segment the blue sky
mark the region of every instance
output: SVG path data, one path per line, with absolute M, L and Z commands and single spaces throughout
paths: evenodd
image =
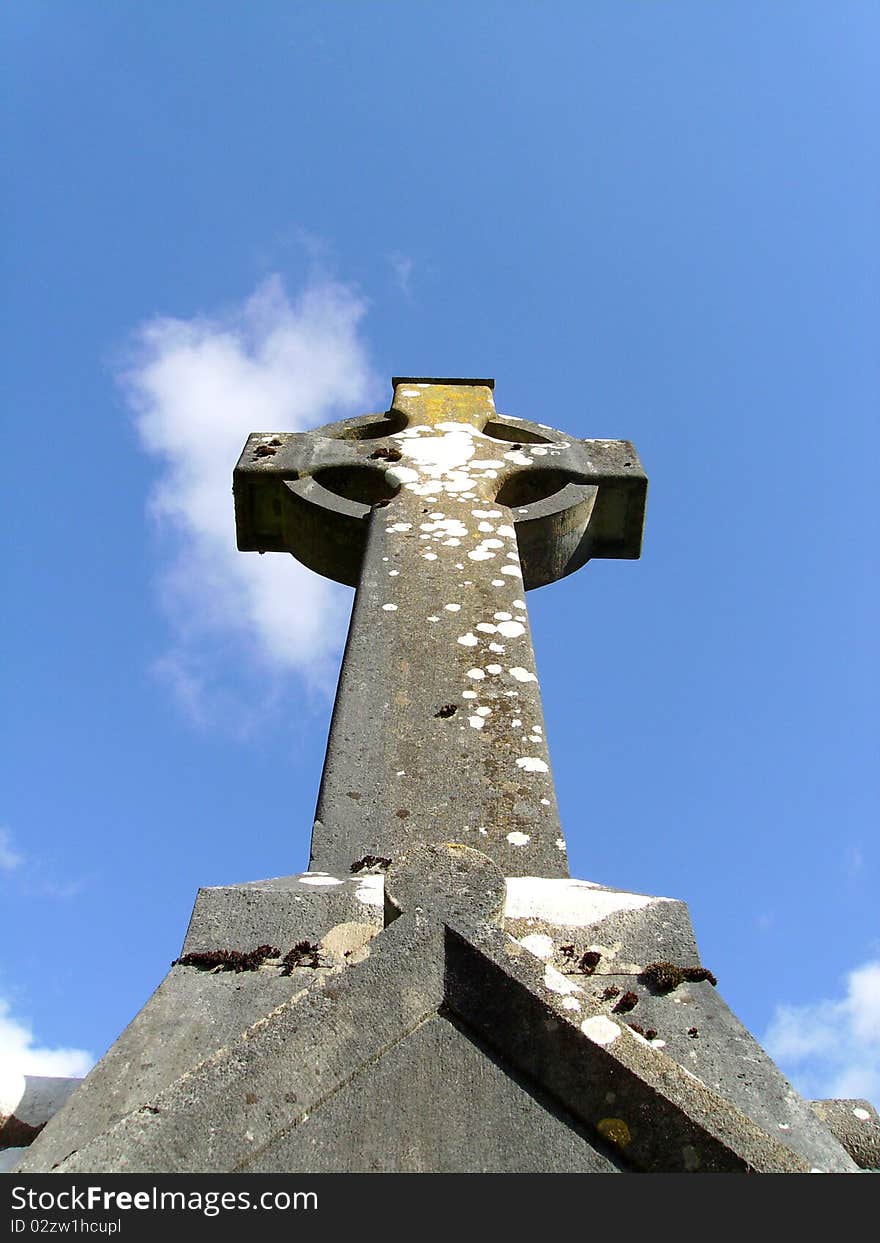
M 387 406 L 391 375 L 494 375 L 498 409 L 585 437 L 632 438 L 651 478 L 643 560 L 597 563 L 528 597 L 554 770 L 574 876 L 688 901 L 701 950 L 726 999 L 807 1095 L 880 1095 L 880 931 L 877 924 L 878 694 L 875 473 L 878 454 L 878 7 L 868 3 L 390 3 L 132 3 L 64 5 L 18 0 L 4 7 L 6 444 L 5 805 L 0 811 L 0 1056 L 33 1073 L 79 1073 L 115 1039 L 178 955 L 196 888 L 303 870 L 350 595 L 283 558 L 235 553 L 230 473 L 248 431 L 294 429 Z

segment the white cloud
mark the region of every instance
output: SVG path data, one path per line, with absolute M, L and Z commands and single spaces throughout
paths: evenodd
M 12 833 L 7 829 L 0 826 L 0 871 L 12 871 L 19 867 L 24 861 L 24 857 L 14 847 Z
M 4 1076 L 11 1078 L 17 1075 L 34 1075 L 54 1077 L 80 1077 L 86 1074 L 94 1062 L 93 1056 L 85 1050 L 72 1048 L 49 1048 L 35 1044 L 33 1032 L 24 1024 L 11 1017 L 9 1003 L 0 998 L 0 1063 Z
M 171 541 L 160 593 L 174 625 L 175 643 L 158 665 L 195 716 L 214 714 L 224 664 L 241 666 L 245 654 L 272 672 L 298 673 L 312 686 L 324 684 L 342 641 L 349 604 L 348 593 L 284 555 L 239 554 L 235 545 L 231 474 L 248 434 L 254 431 L 297 431 L 366 410 L 378 391 L 359 332 L 366 305 L 347 286 L 326 280 L 311 284 L 294 300 L 289 299 L 279 276 L 265 280 L 248 300 L 221 315 L 188 319 L 156 318 L 139 327 L 133 357 L 120 377 L 145 450 L 160 461 L 162 470 L 150 506 Z
M 847 974 L 845 996 L 835 999 L 824 999 L 802 1006 L 778 1005 L 762 1042 L 802 1095 L 812 1099 L 865 1097 L 873 1102 L 880 1100 L 880 960 L 865 962 Z

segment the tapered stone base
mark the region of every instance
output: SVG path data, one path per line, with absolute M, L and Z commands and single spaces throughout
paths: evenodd
M 473 923 L 414 904 L 397 917 L 385 900 L 382 874 L 341 878 L 313 873 L 199 892 L 183 955 L 269 946 L 279 951 L 251 970 L 233 971 L 178 963 L 121 1037 L 26 1151 L 17 1172 L 386 1172 L 855 1171 L 855 1162 L 726 1006 L 702 971 L 685 904 L 566 879 L 509 878 L 502 917 Z M 876 1150 L 877 1114 L 862 1108 L 863 1145 Z M 657 961 L 673 964 L 685 978 L 669 987 L 676 974 L 644 971 Z

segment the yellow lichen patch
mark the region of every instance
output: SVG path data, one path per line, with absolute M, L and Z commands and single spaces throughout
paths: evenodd
M 631 1141 L 631 1133 L 626 1123 L 621 1118 L 604 1118 L 597 1123 L 597 1131 L 605 1140 L 621 1148 L 625 1148 Z
M 408 426 L 433 426 L 445 422 L 467 423 L 480 430 L 495 413 L 492 391 L 487 386 L 460 384 L 429 384 L 405 381 L 395 385 L 393 408 L 407 416 Z
M 331 929 L 321 938 L 320 947 L 338 961 L 351 965 L 361 961 L 369 956 L 369 942 L 380 930 L 373 925 L 351 921 L 337 925 Z

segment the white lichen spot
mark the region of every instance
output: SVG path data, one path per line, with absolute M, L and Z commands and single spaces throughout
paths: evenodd
M 457 643 L 466 647 L 473 647 L 477 645 L 479 641 L 475 635 L 471 632 L 468 633 L 457 638 Z
M 445 610 L 452 612 L 457 612 L 461 610 L 461 605 L 456 603 L 449 603 L 444 606 Z
M 544 983 L 547 988 L 560 995 L 566 996 L 583 992 L 579 986 L 572 984 L 570 980 L 550 964 L 545 965 L 544 978 Z
M 540 803 L 545 806 L 550 806 L 550 800 L 545 798 L 541 798 Z M 564 842 L 563 845 L 564 847 Z
M 666 1043 L 663 1039 L 659 1038 L 654 1038 L 648 1042 L 652 1048 L 661 1049 L 665 1047 Z
M 398 611 L 398 605 L 393 603 L 386 603 L 382 605 L 383 611 Z
M 476 709 L 476 713 L 481 716 L 486 717 L 492 715 L 492 708 L 485 706 L 481 706 Z
M 525 602 L 520 600 L 515 600 L 512 602 L 514 607 L 525 610 L 526 606 Z
M 385 470 L 385 478 L 392 486 L 396 485 L 400 486 L 409 483 L 416 482 L 419 478 L 418 472 L 408 467 L 402 466 L 393 466 Z
M 479 833 L 484 836 L 488 836 L 488 831 L 483 825 L 478 828 Z
M 478 696 L 478 692 L 470 690 L 466 690 L 462 692 L 462 698 L 469 699 L 476 699 Z
M 475 628 L 482 633 L 493 634 L 500 628 L 490 623 L 481 622 L 477 624 Z
M 473 561 L 486 561 L 495 558 L 495 553 L 480 547 L 476 549 L 468 552 L 468 558 Z M 502 573 L 506 570 L 507 566 L 503 568 Z
M 521 726 L 522 723 L 520 718 L 514 718 L 511 722 L 512 728 L 517 728 Z
M 515 530 L 512 526 L 505 524 L 497 526 L 497 534 L 506 538 L 516 538 Z
M 534 933 L 519 939 L 519 943 L 532 954 L 545 962 L 552 958 L 554 950 L 554 944 L 552 939 L 549 935 L 541 933 Z
M 522 578 L 522 572 L 519 566 L 514 564 L 502 566 L 501 573 L 508 576 Z
M 412 525 L 411 523 L 406 523 L 398 522 L 389 527 L 385 530 L 390 533 L 395 532 L 405 532 L 411 529 Z
M 521 877 L 507 877 L 504 916 L 508 919 L 533 919 L 563 927 L 583 927 L 621 911 L 641 910 L 656 903 L 670 900 L 607 889 L 590 882 L 565 878 Z
M 384 903 L 384 879 L 382 875 L 376 874 L 372 875 L 365 875 L 360 882 L 354 896 L 363 904 L 381 907 Z
M 427 561 L 432 561 L 437 560 L 437 554 L 431 552 L 427 552 L 422 554 L 423 558 Z
M 507 840 L 513 845 L 519 847 L 524 846 L 531 840 L 530 836 L 519 831 L 513 831 L 507 835 Z
M 485 678 L 485 673 L 483 669 L 479 668 L 473 668 L 468 670 L 466 676 L 474 680 L 481 680 Z
M 488 643 L 488 650 L 497 654 L 504 654 L 506 650 L 505 646 L 494 642 Z
M 343 881 L 326 873 L 316 873 L 304 874 L 298 878 L 300 883 L 318 886 L 333 886 L 343 884 Z
M 478 531 L 486 533 L 492 533 L 495 529 L 490 522 L 482 521 L 478 525 Z
M 568 996 L 563 999 L 561 1004 L 563 1008 L 574 1011 L 580 1011 L 582 1008 L 581 1002 L 576 998 L 572 996 Z
M 537 757 L 521 757 L 516 760 L 517 767 L 527 772 L 548 772 L 548 766 L 545 761 Z
M 494 612 L 493 616 L 494 620 L 499 621 L 508 621 L 512 620 L 512 614 L 504 611 Z
M 604 1015 L 595 1015 L 585 1020 L 580 1025 L 580 1030 L 593 1042 L 602 1046 L 608 1046 L 622 1034 L 620 1026 Z
M 514 667 L 509 670 L 512 677 L 516 680 L 523 683 L 530 682 L 538 682 L 535 675 L 522 667 Z
M 517 638 L 525 632 L 525 626 L 519 621 L 501 621 L 498 625 L 496 630 L 506 638 Z
M 505 459 L 516 465 L 527 466 L 532 464 L 533 459 L 520 451 L 512 451 L 504 455 Z
M 486 665 L 486 669 L 489 674 L 496 675 L 500 674 L 502 671 L 502 666 L 494 663 Z
M 399 576 L 400 572 L 401 571 L 394 569 L 396 570 L 389 570 L 388 575 L 392 577 Z
M 436 615 L 431 615 L 426 619 L 430 622 L 438 622 L 440 618 Z
M 484 728 L 485 722 L 481 716 L 473 715 L 468 718 L 469 724 L 473 729 L 480 730 Z
M 566 845 L 564 838 L 558 837 L 555 842 L 557 848 L 561 851 L 565 851 Z M 542 800 L 542 802 L 550 802 L 547 800 Z
M 860 1107 L 854 1107 L 852 1111 L 853 1115 L 860 1121 L 869 1121 L 871 1116 L 869 1112 Z

